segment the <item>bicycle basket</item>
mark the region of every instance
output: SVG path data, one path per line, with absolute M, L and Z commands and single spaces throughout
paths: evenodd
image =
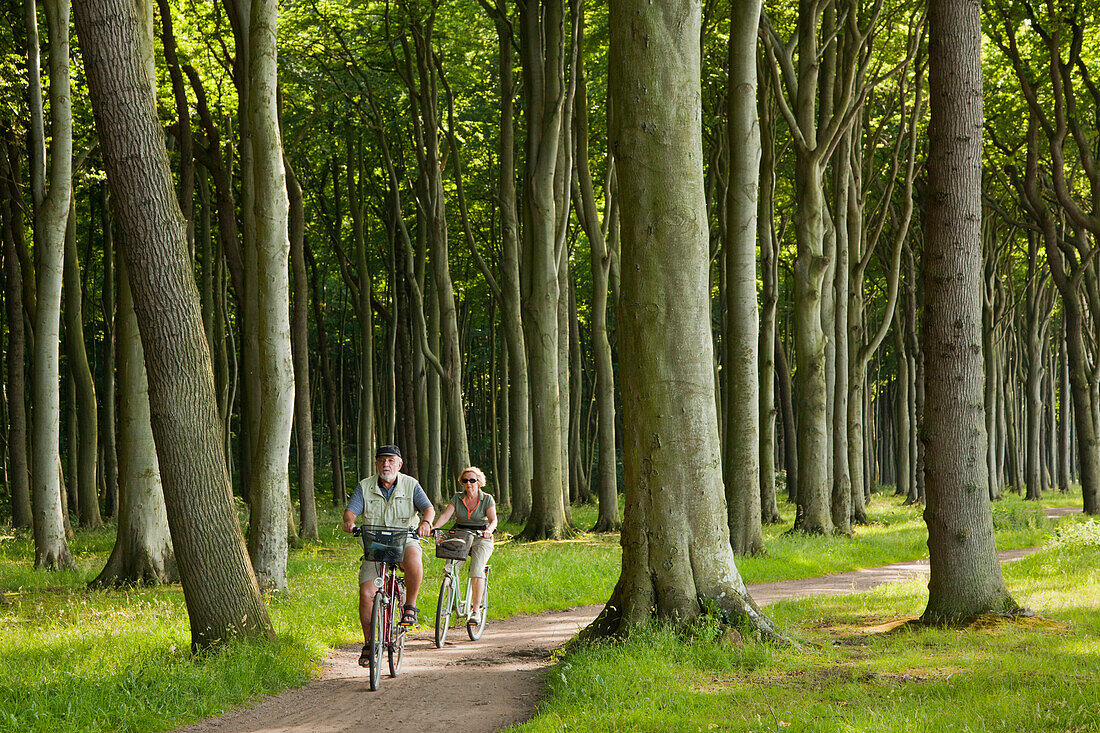
M 398 563 L 403 559 L 404 550 L 409 533 L 408 529 L 364 525 L 361 529 L 361 533 L 364 550 L 364 559 L 375 562 Z
M 468 556 L 473 543 L 474 537 L 473 533 L 466 530 L 451 529 L 447 530 L 439 530 L 437 535 L 436 550 L 436 557 L 444 559 L 464 560 Z

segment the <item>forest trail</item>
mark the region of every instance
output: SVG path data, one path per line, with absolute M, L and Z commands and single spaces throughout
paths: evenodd
M 219 717 L 179 729 L 176 733 L 333 733 L 368 729 L 376 731 L 442 730 L 465 733 L 495 731 L 530 718 L 543 691 L 542 672 L 550 663 L 551 653 L 597 616 L 603 606 L 595 605 L 491 621 L 480 642 L 470 642 L 463 628 L 452 629 L 444 649 L 435 649 L 431 628 L 410 634 L 400 676 L 391 679 L 384 667 L 380 691 L 371 694 L 366 670 L 358 666 L 359 645 L 340 647 L 326 658 L 320 678 L 304 686 L 259 700 L 252 706 L 239 708 Z M 905 581 L 928 574 L 927 558 L 815 578 L 749 585 L 749 593 L 761 607 L 783 599 L 860 592 L 887 583 Z M 999 552 L 1002 562 L 1017 560 L 1033 552 L 1034 548 Z M 1081 511 L 1077 508 L 1063 507 L 1045 510 L 1051 518 Z

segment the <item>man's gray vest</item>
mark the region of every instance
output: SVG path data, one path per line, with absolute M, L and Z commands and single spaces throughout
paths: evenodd
M 378 484 L 378 475 L 373 475 L 360 481 L 364 503 L 363 520 L 364 524 L 415 528 L 420 520 L 414 504 L 414 490 L 418 482 L 412 477 L 402 473 L 398 473 L 395 485 L 389 499 L 385 499 Z

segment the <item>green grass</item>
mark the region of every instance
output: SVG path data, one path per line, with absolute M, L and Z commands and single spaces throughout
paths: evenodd
M 927 628 L 906 621 L 920 615 L 928 593 L 922 581 L 882 587 L 866 594 L 781 602 L 766 608 L 774 621 L 803 642 L 800 651 L 756 643 L 742 645 L 723 639 L 716 624 L 698 626 L 691 639 L 656 625 L 622 641 L 595 644 L 566 655 L 548 673 L 550 694 L 534 720 L 515 729 L 519 733 L 550 731 L 878 731 L 902 733 L 952 731 L 1100 731 L 1100 713 L 1093 698 L 1100 683 L 1100 522 L 1072 523 L 1040 552 L 1005 567 L 1006 582 L 1017 601 L 1039 611 L 1039 616 L 1012 621 L 986 619 L 966 629 Z
M 89 590 L 84 586 L 102 569 L 114 542 L 113 528 L 79 533 L 70 542 L 77 569 L 49 574 L 33 570 L 33 546 L 29 533 L 0 527 L 0 585 L 9 603 L 0 606 L 0 731 L 161 731 L 218 713 L 250 699 L 303 683 L 316 673 L 328 648 L 361 640 L 355 605 L 356 570 L 360 551 L 358 544 L 338 530 L 339 512 L 321 509 L 322 542 L 293 550 L 289 564 L 290 589 L 267 600 L 279 640 L 275 643 L 235 644 L 214 653 L 191 656 L 186 612 L 180 587 Z M 528 543 L 499 540 L 493 557 L 492 618 L 606 601 L 617 579 L 621 557 L 617 535 L 583 535 L 568 541 Z M 858 528 L 852 538 L 783 536 L 789 524 L 766 529 L 768 555 L 738 560 L 748 583 L 811 576 L 922 556 L 926 553 L 919 510 L 879 495 L 872 505 L 872 525 Z M 1006 516 L 998 535 L 1001 547 L 1039 544 L 1047 531 L 1034 521 L 1030 506 L 1011 496 L 994 510 Z M 431 628 L 442 561 L 431 559 L 419 603 L 423 627 Z M 593 526 L 594 507 L 574 508 L 574 520 L 580 528 Z M 502 530 L 514 534 L 521 528 L 505 524 Z

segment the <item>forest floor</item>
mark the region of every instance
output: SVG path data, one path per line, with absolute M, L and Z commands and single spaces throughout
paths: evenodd
M 179 733 L 331 733 L 369 728 L 376 731 L 435 730 L 495 731 L 530 719 L 544 690 L 544 669 L 550 665 L 553 652 L 597 616 L 602 606 L 594 605 L 492 621 L 479 642 L 470 642 L 461 628 L 452 630 L 445 648 L 436 650 L 430 628 L 410 634 L 400 676 L 391 679 L 384 668 L 380 691 L 370 693 L 367 671 L 357 665 L 359 645 L 340 647 L 326 658 L 319 680 L 217 717 L 179 729 Z M 926 558 L 814 578 L 748 585 L 749 593 L 761 606 L 784 599 L 861 592 L 886 583 L 904 582 L 929 573 Z M 1035 550 L 1025 549 L 999 552 L 1002 562 L 1017 560 Z M 1081 511 L 1077 507 L 1046 508 L 1047 517 L 1054 518 Z

